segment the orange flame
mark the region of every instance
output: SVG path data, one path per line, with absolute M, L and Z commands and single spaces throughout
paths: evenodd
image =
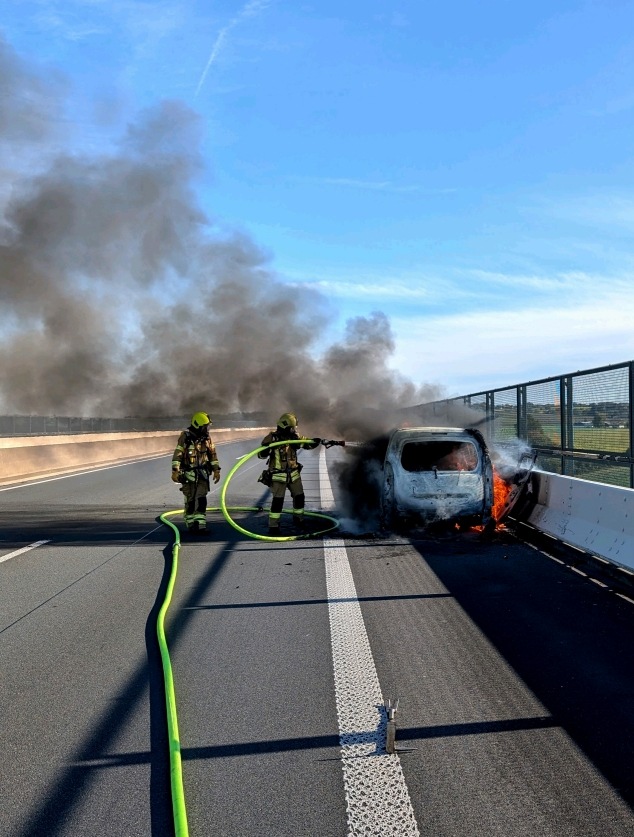
M 508 496 L 511 490 L 511 486 L 493 469 L 493 498 L 492 517 L 496 524 L 496 530 L 505 530 L 505 524 L 498 522 Z M 482 526 L 473 526 L 470 531 L 482 532 L 485 528 Z
M 499 474 L 494 469 L 493 474 L 494 481 L 493 488 L 493 502 L 492 515 L 497 524 L 509 494 L 511 490 L 511 486 L 501 478 Z

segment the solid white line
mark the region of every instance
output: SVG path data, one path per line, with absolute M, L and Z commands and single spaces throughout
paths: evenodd
M 385 753 L 386 721 L 383 698 L 344 542 L 335 538 L 324 541 L 327 590 L 337 710 L 347 808 L 349 837 L 417 837 L 419 831 L 398 755 Z M 334 500 L 326 465 L 325 452 L 322 448 L 319 467 L 321 506 L 324 511 L 333 509 Z
M 71 472 L 34 481 L 30 481 L 17 484 L 6 487 L 0 488 L 0 492 L 24 488 L 46 483 L 99 472 L 116 468 L 137 464 L 141 462 L 151 461 L 169 456 L 167 452 L 166 454 L 160 454 L 146 458 L 134 460 L 130 460 L 125 462 L 91 468 L 89 466 L 85 469 Z
M 11 485 L 7 487 L 0 487 L 0 492 L 24 488 L 68 478 L 90 474 L 112 469 L 154 460 L 161 459 L 170 455 L 169 451 L 164 453 L 152 455 L 119 463 L 114 463 L 109 465 L 93 467 L 87 466 L 83 469 L 78 470 L 34 481 L 27 481 Z M 233 440 L 222 440 L 216 443 L 216 447 L 226 444 L 230 444 Z
M 4 562 L 12 558 L 29 551 L 42 545 L 46 543 L 50 542 L 50 540 L 41 540 L 15 551 L 4 556 L 0 557 L 0 563 Z

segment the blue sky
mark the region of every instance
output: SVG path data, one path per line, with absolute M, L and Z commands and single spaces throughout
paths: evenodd
M 7 42 L 25 59 L 67 85 L 66 140 L 83 151 L 106 147 L 117 127 L 137 111 L 164 99 L 179 99 L 203 117 L 205 170 L 197 182 L 198 199 L 209 215 L 243 231 L 270 253 L 272 267 L 294 294 L 309 286 L 325 293 L 334 305 L 333 336 L 349 317 L 384 311 L 397 341 L 392 365 L 416 383 L 440 384 L 448 395 L 463 394 L 634 359 L 634 1 L 540 0 L 526 5 L 507 0 L 356 2 L 268 0 L 180 0 L 5 0 L 1 26 Z

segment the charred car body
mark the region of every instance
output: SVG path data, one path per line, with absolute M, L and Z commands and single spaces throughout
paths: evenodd
M 381 497 L 381 521 L 384 527 L 391 528 L 400 523 L 415 521 L 424 525 L 439 523 L 457 525 L 461 527 L 482 526 L 486 531 L 496 525 L 492 515 L 494 481 L 492 463 L 484 437 L 476 428 L 415 427 L 394 429 L 389 436 L 382 468 L 383 474 Z

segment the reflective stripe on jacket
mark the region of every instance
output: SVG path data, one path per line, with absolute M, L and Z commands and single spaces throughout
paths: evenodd
M 308 438 L 295 436 L 290 439 L 299 440 L 306 443 L 281 445 L 272 448 L 268 457 L 267 465 L 273 481 L 278 482 L 293 482 L 300 477 L 301 466 L 298 461 L 297 454 L 299 448 L 314 449 L 319 444 Z M 283 441 L 273 430 L 261 441 L 261 446 L 266 446 L 278 441 Z M 265 453 L 259 457 L 263 458 L 268 455 Z
M 198 438 L 192 435 L 188 430 L 184 430 L 180 434 L 172 459 L 172 469 L 185 472 L 190 471 L 195 471 L 206 478 L 210 472 L 220 467 L 214 443 L 208 436 Z

